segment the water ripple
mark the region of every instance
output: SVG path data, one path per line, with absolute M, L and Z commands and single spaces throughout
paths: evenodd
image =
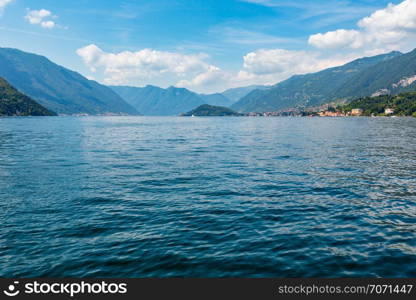
M 416 120 L 411 118 L 336 118 L 154 118 L 137 117 L 37 118 L 0 118 L 0 277 L 380 277 L 410 277 L 416 275 L 416 133 Z

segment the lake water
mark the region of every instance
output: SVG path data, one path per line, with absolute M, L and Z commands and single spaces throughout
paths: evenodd
M 364 276 L 399 277 L 416 277 L 416 118 L 191 118 L 169 117 L 47 117 L 43 118 L 0 118 L 0 277 L 360 277 Z

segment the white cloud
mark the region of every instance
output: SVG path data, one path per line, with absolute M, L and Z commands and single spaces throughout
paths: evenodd
M 0 0 L 0 16 L 3 12 L 5 7 L 10 4 L 10 3 L 14 1 L 15 0 Z
M 248 53 L 243 58 L 243 68 L 236 77 L 236 83 L 257 84 L 273 84 L 286 79 L 294 75 L 310 73 L 319 71 L 328 68 L 344 64 L 356 58 L 354 55 L 336 55 L 328 57 L 317 51 L 294 51 L 282 49 L 264 49 Z
M 303 62 L 311 61 L 309 57 L 306 57 L 306 53 L 303 51 L 292 51 L 281 49 L 269 49 L 267 50 L 260 50 L 246 54 L 243 58 L 244 62 L 243 66 L 245 70 L 253 74 L 260 75 L 270 74 L 275 73 L 280 73 L 292 68 L 302 68 L 308 65 Z
M 44 28 L 52 28 L 56 26 L 54 25 L 56 25 L 54 21 L 50 21 L 51 20 L 47 21 L 43 21 L 39 24 Z
M 358 22 L 358 30 L 349 30 L 341 29 L 324 33 L 313 34 L 309 38 L 309 43 L 315 47 L 321 49 L 329 49 L 360 50 L 365 54 L 374 54 L 389 51 L 394 49 L 405 51 L 409 50 L 416 46 L 416 0 L 406 0 L 397 5 L 389 4 L 386 8 L 376 11 L 369 16 L 362 19 Z
M 401 3 L 397 5 L 389 4 L 387 8 L 374 12 L 371 16 L 364 18 L 359 21 L 358 25 L 363 28 L 373 31 L 380 30 L 401 30 L 399 29 L 408 30 L 416 30 L 416 0 L 406 0 Z
M 9 4 L 13 1 L 15 0 L 0 0 L 0 8 L 3 8 Z
M 40 9 L 42 10 L 35 10 L 29 11 L 25 17 L 28 22 L 32 24 L 40 24 L 44 18 L 51 16 L 51 12 L 45 9 Z
M 195 76 L 192 80 L 182 80 L 177 83 L 177 86 L 200 90 L 202 89 L 213 88 L 215 89 L 218 85 L 222 85 L 227 82 L 231 80 L 232 76 L 228 73 L 215 66 L 209 66 L 208 70 Z
M 215 67 L 210 65 L 203 60 L 208 57 L 202 54 L 192 55 L 187 55 L 178 53 L 148 49 L 144 49 L 136 52 L 126 51 L 115 53 L 105 52 L 94 44 L 91 44 L 76 51 L 92 72 L 102 72 L 104 77 L 104 82 L 111 84 L 130 84 L 147 79 L 151 79 L 160 76 L 167 76 L 182 77 L 191 76 L 208 71 Z
M 31 24 L 35 24 L 39 25 L 44 28 L 52 28 L 56 26 L 56 23 L 53 21 L 49 19 L 57 17 L 52 15 L 51 11 L 45 9 L 41 9 L 39 10 L 34 10 L 28 11 L 27 16 L 26 14 L 25 19 Z
M 319 33 L 314 35 L 310 36 L 309 43 L 318 48 L 333 48 L 348 47 L 356 49 L 357 48 L 362 47 L 363 43 L 363 39 L 361 37 L 361 33 L 355 30 L 348 30 L 340 29 L 335 31 L 331 31 L 324 34 Z

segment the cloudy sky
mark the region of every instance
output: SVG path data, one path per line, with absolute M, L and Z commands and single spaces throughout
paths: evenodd
M 0 0 L 0 47 L 12 47 L 47 56 L 52 61 L 79 72 L 89 78 L 106 84 L 143 86 L 149 84 L 165 87 L 174 85 L 205 93 L 222 91 L 228 88 L 253 84 L 274 84 L 295 74 L 307 73 L 342 64 L 356 58 L 397 50 L 407 52 L 416 47 L 416 0 L 395 1 L 375 0 L 316 0 L 312 1 L 302 0 L 156 0 L 114 1 L 90 0 L 66 1 L 47 0 Z

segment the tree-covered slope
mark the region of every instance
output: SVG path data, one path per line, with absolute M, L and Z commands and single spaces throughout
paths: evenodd
M 343 88 L 347 82 L 360 75 L 365 70 L 381 62 L 390 60 L 401 55 L 399 52 L 390 52 L 392 53 L 358 59 L 342 66 L 328 69 L 315 73 L 294 76 L 266 90 L 260 90 L 256 89 L 231 106 L 232 109 L 243 112 L 250 112 L 254 111 L 258 112 L 271 111 L 294 107 L 313 106 L 336 100 L 338 97 L 335 92 Z
M 47 109 L 36 102 L 27 96 L 21 93 L 11 86 L 7 81 L 0 77 L 0 116 L 53 116 L 57 114 Z
M 41 56 L 24 52 L 19 50 L 7 48 L 0 48 L 0 76 L 4 78 L 12 85 L 20 91 L 34 99 L 39 103 L 49 109 L 62 114 L 75 114 L 79 113 L 96 114 L 104 114 L 108 113 L 123 114 L 137 114 L 136 110 L 125 102 L 122 98 L 109 88 L 94 81 L 89 80 L 77 73 L 60 66 Z
M 226 107 L 207 105 L 209 104 L 204 104 L 186 113 L 182 114 L 182 116 L 239 116 L 242 114 L 237 113 L 234 111 Z
M 416 116 L 416 92 L 408 92 L 395 95 L 384 95 L 373 97 L 367 97 L 356 99 L 352 101 L 345 106 L 341 108 L 346 111 L 350 111 L 358 108 L 363 109 L 363 115 L 367 116 L 384 114 L 385 109 L 389 108 L 394 110 L 394 115 L 405 116 Z

